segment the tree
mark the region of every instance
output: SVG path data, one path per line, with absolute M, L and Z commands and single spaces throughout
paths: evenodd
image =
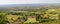
M 0 24 L 6 24 L 7 18 L 4 14 L 0 14 Z

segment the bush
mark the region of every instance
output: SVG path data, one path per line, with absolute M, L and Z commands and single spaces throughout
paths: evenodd
M 0 14 L 0 24 L 6 24 L 7 18 L 4 14 Z

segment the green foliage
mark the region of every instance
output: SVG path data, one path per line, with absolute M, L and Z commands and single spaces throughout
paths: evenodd
M 6 15 L 2 14 L 0 14 L 0 24 L 6 24 L 7 19 Z
M 35 23 L 28 22 L 30 23 L 24 23 L 27 24 L 38 24 L 40 23 L 34 22 Z
M 39 9 L 28 9 L 26 10 L 26 9 L 25 10 L 21 10 L 22 12 L 11 12 L 7 14 L 12 14 L 12 15 L 20 15 L 23 16 L 24 19 L 26 22 L 29 22 L 29 23 L 25 23 L 25 24 L 39 24 L 39 23 L 49 22 L 50 21 L 56 20 L 56 18 L 58 18 L 58 15 L 59 15 L 60 18 L 60 14 L 58 14 L 58 11 L 56 9 L 48 9 L 48 8 L 44 8 L 43 6 L 42 8 Z M 35 21 L 35 23 L 30 23 Z M 36 23 L 36 21 L 38 21 L 38 23 Z M 34 18 L 34 19 L 33 19 Z M 29 21 L 30 21 L 30 22 Z

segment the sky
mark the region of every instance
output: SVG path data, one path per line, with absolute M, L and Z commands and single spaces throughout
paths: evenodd
M 0 4 L 35 4 L 46 3 L 60 3 L 60 0 L 0 0 Z

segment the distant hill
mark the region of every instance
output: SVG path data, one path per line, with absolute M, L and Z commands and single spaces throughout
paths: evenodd
M 7 8 L 18 7 L 24 7 L 28 6 L 39 7 L 50 6 L 60 6 L 60 3 L 54 3 L 50 4 L 44 3 L 40 3 L 42 4 L 12 4 L 0 5 L 0 8 Z
M 5 11 L 14 10 L 25 9 L 31 9 L 40 8 L 51 7 L 59 7 L 60 9 L 60 3 L 54 3 L 50 4 L 44 3 L 40 3 L 42 4 L 12 4 L 0 5 L 0 11 Z

